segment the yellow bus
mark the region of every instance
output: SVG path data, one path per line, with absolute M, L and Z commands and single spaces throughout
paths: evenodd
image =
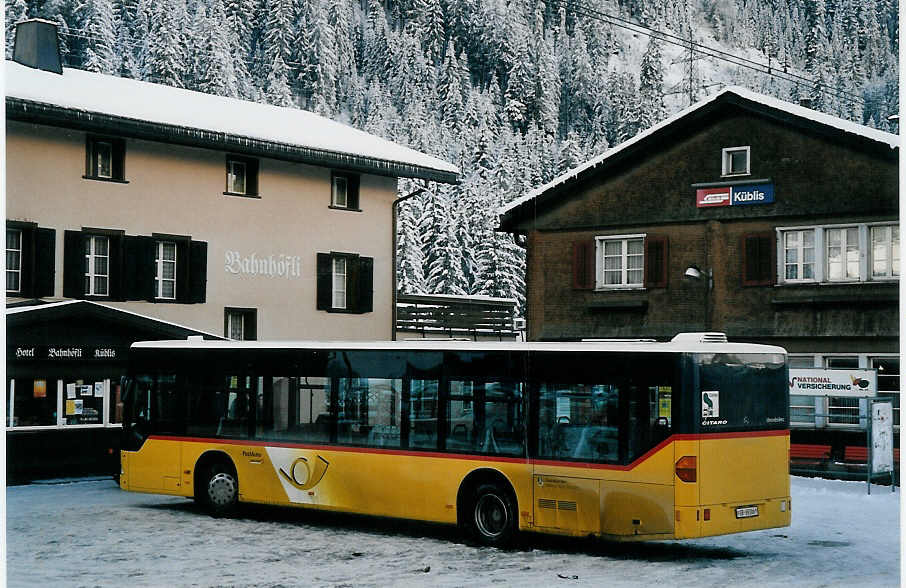
M 721 334 L 681 334 L 669 342 L 488 343 L 439 341 L 393 342 L 235 342 L 191 340 L 135 343 L 131 351 L 131 370 L 125 396 L 120 485 L 123 490 L 194 497 L 215 515 L 226 515 L 240 502 L 294 506 L 459 525 L 473 540 L 486 545 L 507 544 L 518 530 L 625 540 L 683 539 L 789 526 L 791 516 L 786 352 L 778 347 L 727 342 Z

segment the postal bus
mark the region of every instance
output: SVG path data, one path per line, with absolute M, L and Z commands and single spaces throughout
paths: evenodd
M 123 490 L 192 497 L 216 515 L 228 514 L 239 502 L 285 505 L 456 524 L 481 544 L 507 544 L 518 530 L 624 540 L 682 539 L 788 526 L 791 516 L 786 352 L 778 347 L 727 342 L 721 334 L 680 334 L 670 342 L 485 343 L 439 341 L 395 342 L 232 342 L 195 340 L 134 343 L 125 399 L 120 484 Z

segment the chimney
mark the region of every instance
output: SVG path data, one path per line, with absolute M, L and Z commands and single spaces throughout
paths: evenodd
M 812 107 L 812 102 L 811 98 L 810 98 L 803 97 L 799 99 L 799 105 L 805 108 L 807 108 L 811 109 Z
M 16 27 L 13 56 L 14 61 L 26 66 L 55 73 L 62 74 L 62 67 L 58 41 L 57 24 L 51 21 L 40 19 L 29 19 L 16 23 Z

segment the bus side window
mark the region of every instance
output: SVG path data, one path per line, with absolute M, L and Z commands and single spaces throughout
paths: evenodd
M 539 415 L 538 446 L 539 456 L 554 459 L 569 459 L 616 464 L 619 460 L 619 408 L 620 390 L 617 386 L 601 384 L 563 384 L 541 383 L 539 390 Z

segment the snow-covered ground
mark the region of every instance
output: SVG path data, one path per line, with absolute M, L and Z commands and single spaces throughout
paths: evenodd
M 793 478 L 793 525 L 789 528 L 691 541 L 627 544 L 531 536 L 519 548 L 508 551 L 478 548 L 462 543 L 451 528 L 270 508 L 244 509 L 236 519 L 212 519 L 186 499 L 123 492 L 110 480 L 100 480 L 12 487 L 7 489 L 7 577 L 9 586 L 189 586 L 193 585 L 290 586 L 385 586 L 389 585 L 472 586 L 498 585 L 529 586 L 856 586 L 896 586 L 900 584 L 899 493 L 876 485 L 867 497 L 865 483 Z

